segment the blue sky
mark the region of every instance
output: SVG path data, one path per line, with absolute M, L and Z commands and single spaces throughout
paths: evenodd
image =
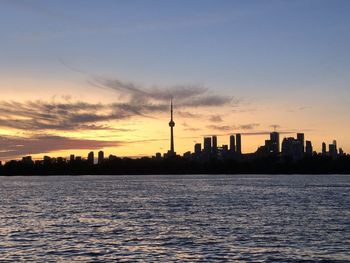
M 117 72 L 126 77 L 139 78 L 147 82 L 174 82 L 178 81 L 201 82 L 227 89 L 238 85 L 254 86 L 252 91 L 260 93 L 259 82 L 266 91 L 278 89 L 280 85 L 290 84 L 296 86 L 315 82 L 337 81 L 341 89 L 342 81 L 349 69 L 350 19 L 349 15 L 350 5 L 349 1 L 175 1 L 2 1 L 0 12 L 0 32 L 4 37 L 1 45 L 4 53 L 0 62 L 1 70 L 11 69 L 56 72 L 60 70 L 64 75 L 64 68 L 59 69 L 61 59 L 74 66 L 98 73 L 111 75 Z

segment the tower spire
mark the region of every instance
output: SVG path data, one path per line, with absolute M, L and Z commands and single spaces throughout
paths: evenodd
M 171 121 L 173 121 L 173 107 L 172 96 L 171 99 Z
M 174 136 L 173 129 L 175 125 L 175 122 L 173 120 L 173 98 L 171 97 L 170 105 L 171 107 L 170 106 L 171 114 L 171 118 L 169 123 L 170 131 L 170 150 L 169 152 L 171 156 L 175 155 L 174 146 Z

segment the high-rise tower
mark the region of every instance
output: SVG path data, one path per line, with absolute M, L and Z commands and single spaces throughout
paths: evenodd
M 212 152 L 214 156 L 217 155 L 218 150 L 217 145 L 217 136 L 213 135 L 215 136 L 212 136 Z
M 236 134 L 236 153 L 240 155 L 241 153 L 242 155 L 241 146 L 241 134 Z
M 104 162 L 104 152 L 103 151 L 99 151 L 98 154 L 98 164 L 100 164 Z
M 304 137 L 305 139 L 304 133 L 297 133 L 297 140 L 301 143 L 302 149 L 303 154 L 305 151 L 305 141 Z
M 92 152 L 89 152 L 88 157 L 88 163 L 92 165 L 94 164 L 94 152 L 90 151 Z
M 173 129 L 175 125 L 175 122 L 173 120 L 173 108 L 172 97 L 171 99 L 171 119 L 169 123 L 170 131 L 170 149 L 169 154 L 171 155 L 175 155 L 174 146 L 174 138 Z
M 322 155 L 326 155 L 327 153 L 326 144 L 324 141 L 322 144 Z
M 235 142 L 235 136 L 234 135 L 230 135 L 230 149 L 231 153 L 233 153 L 236 151 L 235 147 L 236 149 Z
M 275 131 L 271 133 L 270 132 L 270 137 L 271 149 L 269 149 L 273 152 L 271 153 L 278 154 L 280 151 L 280 144 L 279 133 Z

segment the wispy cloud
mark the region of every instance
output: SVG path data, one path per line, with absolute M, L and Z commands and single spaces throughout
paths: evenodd
M 212 130 L 219 131 L 233 131 L 235 126 L 225 125 L 207 125 L 206 127 Z
M 265 130 L 259 131 L 238 131 L 240 132 L 229 130 L 227 131 L 223 130 L 219 130 L 223 132 L 220 133 L 204 134 L 201 135 L 205 137 L 208 136 L 213 136 L 211 135 L 221 136 L 226 136 L 238 133 L 244 136 L 255 136 L 270 135 L 271 131 L 263 131 Z M 285 135 L 295 133 L 295 131 L 279 131 L 280 136 L 281 135 Z
M 251 123 L 249 124 L 245 124 L 237 126 L 236 128 L 242 130 L 252 130 L 261 125 L 257 123 Z
M 184 130 L 186 131 L 190 131 L 193 132 L 201 130 L 200 128 L 193 127 L 189 125 L 185 122 L 184 123 L 183 121 L 182 126 L 184 126 Z
M 39 100 L 37 101 L 18 102 L 14 101 L 0 101 L 0 112 L 2 112 L 0 119 L 0 126 L 3 127 L 25 130 L 107 130 L 112 128 L 106 124 L 108 121 L 124 119 L 139 113 L 132 109 L 129 109 L 123 105 L 113 104 L 109 104 L 105 105 L 97 103 L 97 104 L 81 102 L 63 102 L 59 103 L 53 102 L 47 102 Z M 119 131 L 125 130 L 124 128 Z
M 26 130 L 105 130 L 112 129 L 109 124 L 110 121 L 116 121 L 131 118 L 136 116 L 141 117 L 151 117 L 156 113 L 161 113 L 169 110 L 169 101 L 172 97 L 176 108 L 186 109 L 195 108 L 218 107 L 230 105 L 239 105 L 241 100 L 222 95 L 213 94 L 209 89 L 199 85 L 181 85 L 161 88 L 156 86 L 147 88 L 130 81 L 122 81 L 118 79 L 93 78 L 89 83 L 100 88 L 105 88 L 113 90 L 118 94 L 118 102 L 106 104 L 98 103 L 90 103 L 78 101 L 73 101 L 69 98 L 61 102 L 39 100 L 22 102 L 14 101 L 0 101 L 0 110 L 2 114 L 0 118 L 0 127 L 5 127 Z M 200 117 L 200 114 L 195 114 L 185 110 L 177 112 L 180 116 L 191 118 Z M 210 120 L 217 122 L 223 121 L 219 115 L 213 115 Z
M 174 98 L 175 110 L 181 109 L 178 114 L 188 118 L 194 118 L 203 117 L 203 114 L 191 113 L 190 109 L 215 108 L 240 104 L 240 100 L 230 97 L 214 93 L 206 87 L 199 85 L 180 85 L 168 87 L 161 87 L 157 86 L 145 87 L 133 81 L 124 81 L 117 79 L 98 78 L 93 77 L 89 83 L 97 87 L 116 91 L 116 102 L 107 104 L 75 101 L 69 96 L 62 97 L 58 100 L 47 101 L 43 100 L 27 101 L 0 101 L 0 127 L 15 129 L 23 131 L 27 137 L 1 137 L 0 146 L 2 150 L 0 154 L 0 158 L 9 158 L 29 154 L 36 154 L 71 149 L 94 149 L 112 146 L 120 146 L 121 142 L 115 141 L 79 140 L 57 136 L 31 136 L 30 133 L 57 133 L 61 131 L 104 130 L 112 130 L 129 133 L 130 129 L 115 127 L 117 121 L 130 119 L 135 117 L 142 118 L 155 117 L 169 110 L 169 99 Z M 191 131 L 198 131 L 198 128 L 187 126 L 184 130 Z M 220 121 L 220 116 L 212 116 L 216 121 Z
M 235 113 L 250 113 L 255 112 L 258 110 L 254 108 L 250 108 L 248 109 L 234 109 L 230 112 Z
M 223 122 L 223 120 L 221 116 L 219 115 L 213 115 L 209 117 L 209 121 L 217 123 L 219 122 Z
M 125 81 L 118 79 L 111 79 L 96 77 L 89 81 L 90 84 L 100 88 L 107 88 L 116 91 L 121 98 L 128 99 L 129 104 L 135 105 L 136 104 L 142 106 L 163 107 L 168 105 L 170 98 L 173 98 L 177 107 L 218 107 L 227 105 L 231 103 L 235 104 L 239 104 L 241 100 L 231 97 L 222 95 L 214 94 L 207 88 L 200 85 L 180 85 L 168 87 L 162 87 L 155 86 L 148 88 L 131 81 Z
M 176 111 L 176 115 L 184 118 L 201 118 L 202 116 L 202 114 L 194 113 L 192 113 L 188 111 Z
M 289 108 L 285 111 L 290 112 L 305 111 L 312 109 L 312 107 L 308 106 L 301 106 L 299 107 Z
M 235 131 L 239 131 L 244 130 L 242 131 L 249 130 L 253 130 L 257 127 L 261 125 L 260 124 L 254 123 L 249 123 L 251 124 L 232 125 L 207 125 L 206 127 L 213 130 L 218 131 L 230 131 L 234 132 Z
M 270 135 L 271 131 L 258 131 L 254 132 L 255 131 L 251 132 L 242 132 L 241 134 L 246 136 L 250 136 L 265 135 Z M 280 134 L 290 134 L 294 132 L 288 131 L 279 131 Z

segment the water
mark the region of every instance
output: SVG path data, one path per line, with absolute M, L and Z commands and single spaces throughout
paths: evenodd
M 150 176 L 95 176 L 35 177 L 0 177 L 0 262 L 32 261 L 37 262 L 61 261 L 66 262 L 80 261 L 84 262 L 133 261 L 160 261 L 167 262 L 176 261 L 295 262 L 350 262 L 350 176 L 262 175 L 184 175 L 178 176 L 154 175 Z

